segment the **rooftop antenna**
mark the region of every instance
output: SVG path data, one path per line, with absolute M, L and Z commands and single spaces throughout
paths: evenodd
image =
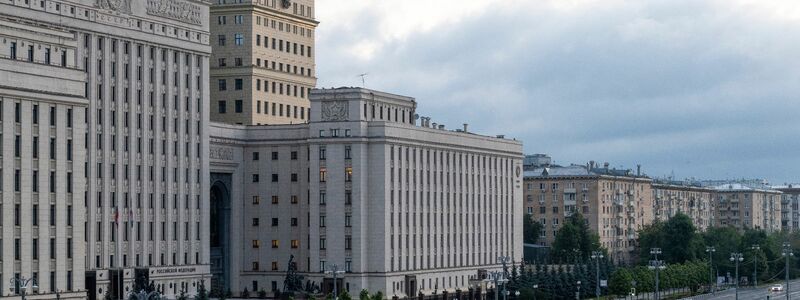
M 367 73 L 363 73 L 356 76 L 361 77 L 362 83 L 362 88 L 365 88 L 365 77 L 369 74 Z

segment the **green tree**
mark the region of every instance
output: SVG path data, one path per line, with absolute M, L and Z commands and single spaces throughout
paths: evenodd
M 587 220 L 578 212 L 565 219 L 563 226 L 557 231 L 551 252 L 551 256 L 568 260 L 575 261 L 579 259 L 588 259 L 592 251 L 600 250 L 599 236 L 589 228 Z
M 665 261 L 672 264 L 677 263 L 682 263 L 696 259 L 697 252 L 702 243 L 697 234 L 696 229 L 690 217 L 682 213 L 677 213 L 665 223 L 663 227 L 665 243 L 661 246 Z
M 362 289 L 359 295 L 359 300 L 371 300 L 370 298 L 369 291 L 365 289 Z
M 523 221 L 523 227 L 524 243 L 533 244 L 537 243 L 542 231 L 544 229 L 542 224 L 537 221 L 533 221 L 532 215 L 524 214 Z
M 376 292 L 372 297 L 372 300 L 383 300 L 383 296 L 384 297 L 382 292 L 380 291 Z
M 631 284 L 633 277 L 630 271 L 626 268 L 620 268 L 613 272 L 611 276 L 609 281 L 609 285 L 610 293 L 619 296 L 628 295 L 632 287 Z
M 341 291 L 338 298 L 342 300 L 353 300 L 347 291 L 348 290 L 344 290 L 342 291 Z

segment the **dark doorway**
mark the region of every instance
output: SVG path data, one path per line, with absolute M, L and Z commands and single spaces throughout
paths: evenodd
M 405 280 L 406 294 L 410 297 L 412 297 L 417 294 L 417 285 L 416 276 L 405 275 Z
M 96 272 L 92 271 L 87 271 L 85 277 L 85 282 L 87 293 L 88 300 L 96 300 L 97 298 L 96 276 Z
M 111 282 L 109 291 L 108 292 L 111 296 L 112 299 L 124 299 L 123 282 L 124 279 L 123 270 L 119 269 L 110 270 L 110 278 Z
M 212 277 L 210 290 L 215 291 L 226 291 L 230 289 L 229 279 L 230 253 L 230 220 L 231 202 L 228 186 L 231 178 L 231 174 L 212 174 L 212 183 L 210 193 L 210 240 L 210 249 L 211 269 Z
M 324 278 L 322 284 L 321 288 L 323 293 L 326 295 L 329 293 L 333 294 L 334 290 L 334 282 L 333 278 Z M 336 285 L 337 291 L 340 295 L 344 290 L 343 289 L 343 279 L 339 277 L 339 278 L 336 279 L 337 287 Z
M 147 290 L 150 282 L 149 279 L 149 268 L 137 268 L 134 272 L 135 279 L 134 290 L 133 292 L 137 293 L 143 290 Z

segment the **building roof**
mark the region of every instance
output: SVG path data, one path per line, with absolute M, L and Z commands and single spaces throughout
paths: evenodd
M 779 193 L 781 192 L 773 189 L 764 189 L 754 188 L 750 186 L 744 184 L 738 183 L 730 183 L 728 184 L 718 185 L 711 188 L 719 192 L 741 192 L 745 191 L 760 192 Z
M 563 177 L 586 176 L 619 176 L 637 178 L 647 178 L 646 176 L 640 175 L 636 175 L 632 170 L 628 169 L 602 168 L 596 168 L 590 169 L 589 167 L 581 165 L 572 165 L 568 166 L 555 166 L 535 168 L 524 172 L 524 177 Z

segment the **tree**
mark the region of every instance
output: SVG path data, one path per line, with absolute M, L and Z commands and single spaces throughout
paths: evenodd
M 663 227 L 665 243 L 660 246 L 664 255 L 664 260 L 668 263 L 682 263 L 696 259 L 697 249 L 701 243 L 697 236 L 696 229 L 693 224 L 691 218 L 682 213 L 677 213 L 665 223 Z
M 203 282 L 202 282 L 199 284 L 197 296 L 196 294 L 195 299 L 196 300 L 208 300 L 208 293 Z
M 250 293 L 246 287 L 245 287 L 243 291 L 242 291 L 240 295 L 242 297 L 240 298 L 248 299 L 250 295 Z
M 359 300 L 370 300 L 370 298 L 369 291 L 365 289 L 362 289 L 359 295 Z
M 532 215 L 528 214 L 524 214 L 523 221 L 523 227 L 524 243 L 532 244 L 536 244 L 541 234 L 542 230 L 544 230 L 543 225 L 537 221 L 533 221 Z
M 268 294 L 267 291 L 262 288 L 259 292 L 258 290 L 258 298 L 261 299 L 266 299 Z
M 376 292 L 372 297 L 372 300 L 383 300 L 383 296 L 384 297 L 382 292 L 380 291 Z
M 557 231 L 551 252 L 552 257 L 567 258 L 575 262 L 579 259 L 588 259 L 592 251 L 596 251 L 600 248 L 599 240 L 599 236 L 590 230 L 587 220 L 579 213 L 576 213 L 564 220 L 565 224 Z

